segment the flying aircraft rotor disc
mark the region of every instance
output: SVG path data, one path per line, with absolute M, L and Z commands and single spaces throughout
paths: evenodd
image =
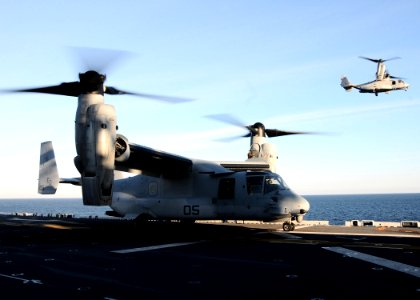
M 374 59 L 362 56 L 358 56 L 363 59 L 364 59 L 377 63 L 381 63 L 397 59 L 400 59 L 400 57 L 394 57 L 387 59 Z

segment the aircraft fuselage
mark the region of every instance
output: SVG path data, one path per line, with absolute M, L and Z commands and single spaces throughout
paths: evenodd
M 258 172 L 249 172 L 245 171 L 237 172 L 216 173 L 212 171 L 205 171 L 199 164 L 197 164 L 190 176 L 176 180 L 139 175 L 115 181 L 111 208 L 120 215 L 129 218 L 160 219 L 201 220 L 218 220 L 223 219 L 271 221 L 276 220 L 302 220 L 303 216 L 309 209 L 309 204 L 307 200 L 290 190 L 279 175 L 270 171 Z M 223 168 L 215 164 L 215 170 Z
M 387 80 L 374 81 L 354 86 L 355 88 L 359 89 L 360 94 L 361 93 L 373 93 L 388 92 L 394 90 L 407 90 L 409 86 L 408 84 L 401 80 L 395 80 L 385 79 Z

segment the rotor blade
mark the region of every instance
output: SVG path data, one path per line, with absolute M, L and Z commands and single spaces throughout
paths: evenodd
M 236 140 L 241 139 L 245 137 L 251 137 L 251 133 L 249 131 L 248 133 L 244 135 L 241 135 L 226 137 L 214 139 L 214 141 L 221 142 L 231 142 Z
M 393 76 L 389 76 L 389 78 L 394 79 L 404 80 L 407 78 Z
M 394 57 L 387 59 L 383 60 L 385 63 L 385 61 L 389 61 L 397 59 L 401 59 L 401 57 Z
M 141 93 L 131 92 L 118 89 L 114 87 L 108 86 L 106 86 L 105 92 L 106 94 L 115 95 L 131 95 L 146 98 L 158 100 L 171 103 L 178 103 L 185 102 L 194 101 L 194 99 L 187 98 L 183 98 L 168 96 L 157 95 Z
M 267 136 L 270 137 L 275 137 L 288 135 L 301 134 L 312 134 L 311 132 L 307 132 L 289 131 L 285 131 L 274 129 L 266 129 L 265 131 Z
M 117 63 L 121 63 L 121 61 L 128 58 L 132 54 L 126 51 L 106 49 L 102 48 L 78 47 L 68 47 L 72 55 L 76 61 L 76 65 L 78 65 L 77 72 L 84 71 L 94 70 L 100 73 L 110 72 L 111 67 L 115 66 Z
M 59 85 L 43 87 L 23 89 L 9 90 L 6 92 L 29 92 L 36 93 L 55 94 L 59 95 L 72 96 L 76 97 L 80 95 L 81 91 L 80 88 L 80 84 L 77 80 L 76 82 L 66 82 L 62 83 Z
M 384 62 L 397 59 L 400 59 L 400 57 L 394 57 L 387 59 L 383 60 L 385 59 L 374 59 L 362 56 L 359 56 L 359 58 L 365 59 L 373 62 L 378 63 Z
M 245 137 L 250 137 L 251 135 L 250 129 L 247 125 L 239 120 L 228 114 L 215 114 L 213 115 L 206 115 L 205 117 L 209 118 L 229 124 L 245 129 L 248 131 L 245 135 L 241 135 L 230 137 L 216 139 L 217 141 L 222 142 L 229 142 Z
M 247 128 L 248 126 L 244 124 L 244 123 L 228 114 L 216 114 L 212 115 L 207 115 L 206 117 L 210 118 L 227 123 L 233 125 L 244 128 Z
M 359 56 L 359 58 L 365 59 L 373 62 L 378 63 L 382 61 L 383 60 L 368 58 L 369 57 Z

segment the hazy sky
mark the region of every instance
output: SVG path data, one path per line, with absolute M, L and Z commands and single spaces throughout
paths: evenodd
M 106 102 L 115 106 L 118 114 L 119 132 L 132 142 L 189 157 L 212 160 L 245 160 L 250 140 L 240 138 L 225 143 L 216 140 L 245 134 L 244 129 L 206 118 L 210 114 L 229 114 L 247 124 L 262 122 L 269 128 L 318 132 L 326 134 L 290 136 L 269 140 L 277 146 L 279 153 L 278 172 L 295 191 L 302 194 L 420 192 L 420 76 L 418 71 L 420 58 L 419 19 L 420 1 L 410 1 L 217 1 L 7 1 L 1 0 L 0 13 L 0 35 L 2 39 L 2 54 L 0 58 L 0 89 L 42 86 L 77 80 L 78 73 L 86 68 L 71 47 L 90 47 L 128 51 L 130 55 L 107 70 L 107 83 L 125 90 L 193 98 L 194 102 L 173 105 L 129 96 L 106 96 Z M 77 99 L 68 96 L 29 94 L 0 94 L 3 143 L 0 149 L 1 165 L 0 198 L 19 197 L 38 197 L 37 185 L 40 142 L 53 140 L 61 177 L 79 176 L 72 160 L 76 154 L 74 144 L 74 121 Z M 344 91 L 340 85 L 340 77 L 345 74 L 354 84 L 374 80 L 377 65 L 358 56 L 387 59 L 398 55 L 401 59 L 386 63 L 391 75 L 404 77 L 411 86 L 408 91 L 398 91 L 377 96 Z M 56 197 L 81 197 L 80 188 L 71 186 L 60 186 Z

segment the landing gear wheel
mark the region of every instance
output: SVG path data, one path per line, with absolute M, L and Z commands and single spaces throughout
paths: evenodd
M 295 229 L 295 224 L 294 223 L 290 223 L 291 228 L 290 231 L 294 231 Z
M 284 222 L 283 225 L 283 230 L 286 231 L 290 231 L 294 229 L 294 227 L 293 223 L 288 222 Z

